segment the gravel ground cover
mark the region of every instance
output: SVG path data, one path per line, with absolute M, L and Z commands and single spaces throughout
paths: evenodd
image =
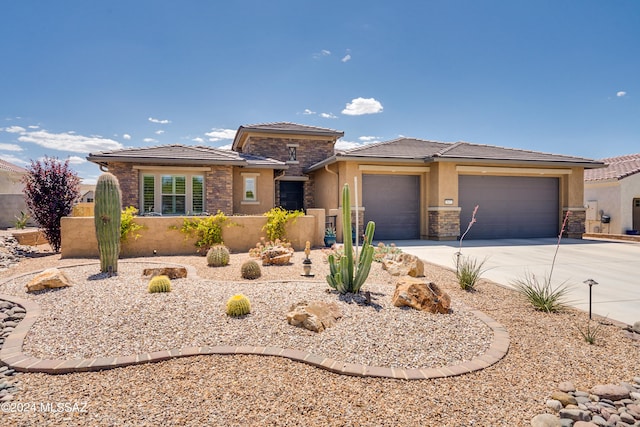
M 619 327 L 604 323 L 601 340 L 595 345 L 586 344 L 576 327 L 586 325 L 587 315 L 574 309 L 555 314 L 538 313 L 512 291 L 483 280 L 475 293 L 460 291 L 452 271 L 427 264 L 426 277 L 442 286 L 451 296 L 457 307 L 466 306 L 482 310 L 508 328 L 511 340 L 509 352 L 503 360 L 484 370 L 457 377 L 416 381 L 345 377 L 282 358 L 254 356 L 200 356 L 98 372 L 54 376 L 43 374 L 20 374 L 21 385 L 15 400 L 24 404 L 23 411 L 3 412 L 2 424 L 19 426 L 40 425 L 152 426 L 159 425 L 208 425 L 403 426 L 506 426 L 529 425 L 532 417 L 546 411 L 545 402 L 561 381 L 572 381 L 578 389 L 588 390 L 592 385 L 628 381 L 639 375 L 640 344 L 628 338 Z M 157 257 L 152 261 L 193 265 L 202 280 L 233 288 L 240 285 L 239 267 L 246 254 L 232 255 L 232 265 L 223 269 L 210 269 L 201 257 Z M 72 265 L 84 260 L 60 260 L 59 254 L 24 260 L 8 271 L 0 272 L 0 279 L 53 266 Z M 278 281 L 275 286 L 283 287 L 291 285 L 282 281 L 300 277 L 302 256 L 296 253 L 292 267 L 263 267 L 263 279 Z M 369 283 L 378 286 L 391 286 L 390 278 L 375 264 Z M 312 257 L 317 278 L 323 278 L 327 268 L 319 251 L 313 251 Z M 46 402 L 67 404 L 69 412 L 51 412 L 36 406 Z M 444 340 L 466 340 L 465 334 L 448 333 Z M 401 335 L 397 340 L 419 343 L 421 337 Z M 382 332 L 390 333 L 394 330 L 381 325 Z M 5 286 L 0 286 L 0 293 L 6 293 Z

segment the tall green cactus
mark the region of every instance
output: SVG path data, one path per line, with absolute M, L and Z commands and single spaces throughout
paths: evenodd
M 334 255 L 329 255 L 328 259 L 330 267 L 330 273 L 327 277 L 328 284 L 342 294 L 349 293 L 358 293 L 369 274 L 371 265 L 373 260 L 374 249 L 371 245 L 375 229 L 375 222 L 369 221 L 366 228 L 364 242 L 356 264 L 354 266 L 354 252 L 352 242 L 351 209 L 350 206 L 350 194 L 348 184 L 345 184 L 342 192 L 342 214 L 344 255 L 337 262 Z
M 120 249 L 121 213 L 122 208 L 120 187 L 117 178 L 110 173 L 103 173 L 98 179 L 95 190 L 94 221 L 100 258 L 101 272 L 117 273 L 117 266 Z

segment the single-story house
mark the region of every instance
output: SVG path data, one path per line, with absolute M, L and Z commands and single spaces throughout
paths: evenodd
M 640 231 L 640 154 L 632 154 L 623 156 L 601 159 L 607 167 L 597 169 L 585 170 L 585 194 L 584 201 L 587 208 L 587 218 L 586 231 L 595 233 L 624 234 L 628 232 L 635 234 L 633 230 Z
M 460 142 L 448 143 L 409 138 L 402 138 L 341 151 L 334 150 L 335 142 L 345 134 L 336 130 L 290 123 L 268 123 L 239 126 L 230 151 L 200 146 L 169 145 L 92 153 L 86 158 L 118 176 L 123 194 L 123 206 L 136 206 L 141 212 L 168 215 L 179 215 L 221 211 L 227 214 L 260 214 L 275 206 L 291 209 L 323 208 L 328 214 L 339 209 L 342 185 L 358 186 L 358 201 L 351 197 L 362 223 L 371 220 L 376 221 L 376 240 L 424 239 L 456 240 L 466 228 L 475 205 L 479 205 L 477 220 L 467 238 L 549 237 L 558 235 L 565 212 L 572 211 L 566 235 L 580 238 L 585 228 L 585 211 L 583 197 L 585 169 L 603 167 L 604 163 L 584 158 Z
M 0 228 L 12 227 L 16 221 L 16 216 L 20 216 L 20 212 L 27 212 L 26 203 L 24 197 L 24 185 L 21 179 L 27 174 L 27 170 L 21 167 L 0 159 Z

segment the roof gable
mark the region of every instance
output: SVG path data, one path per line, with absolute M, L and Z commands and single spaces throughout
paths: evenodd
M 601 159 L 607 165 L 604 168 L 585 171 L 584 179 L 587 181 L 610 180 L 610 179 L 619 180 L 640 172 L 640 153 Z
M 278 135 L 302 135 L 326 137 L 335 140 L 345 135 L 344 132 L 328 128 L 304 125 L 290 122 L 275 122 L 271 123 L 263 123 L 259 124 L 243 125 L 239 127 L 232 145 L 232 151 L 241 150 L 244 143 L 250 133 L 264 133 Z
M 15 173 L 26 173 L 29 172 L 25 169 L 21 167 L 8 162 L 4 160 L 0 159 L 0 170 Z
M 257 156 L 253 156 L 222 149 L 203 146 L 190 146 L 178 144 L 125 149 L 94 153 L 90 153 L 87 160 L 100 164 L 112 162 L 142 163 L 167 163 L 185 165 L 200 165 L 223 164 L 243 166 L 284 167 L 284 163 L 276 160 Z

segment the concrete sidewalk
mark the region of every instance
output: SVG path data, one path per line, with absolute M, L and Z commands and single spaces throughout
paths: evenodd
M 586 279 L 592 279 L 599 283 L 592 288 L 592 312 L 629 325 L 640 320 L 640 244 L 634 243 L 568 239 L 563 238 L 559 247 L 553 272 L 552 282 L 559 285 L 564 282 L 570 286 L 568 297 L 571 306 L 585 311 L 589 311 L 589 286 L 583 283 Z M 526 272 L 542 276 L 549 274 L 556 249 L 557 238 L 535 239 L 468 240 L 463 242 L 462 251 L 463 255 L 475 257 L 480 260 L 487 258 L 484 266 L 487 270 L 482 277 L 509 287 L 511 281 L 523 278 Z M 419 256 L 422 260 L 454 269 L 454 256 L 460 250 L 458 241 L 444 242 L 438 241 L 412 240 L 395 242 L 403 251 Z

